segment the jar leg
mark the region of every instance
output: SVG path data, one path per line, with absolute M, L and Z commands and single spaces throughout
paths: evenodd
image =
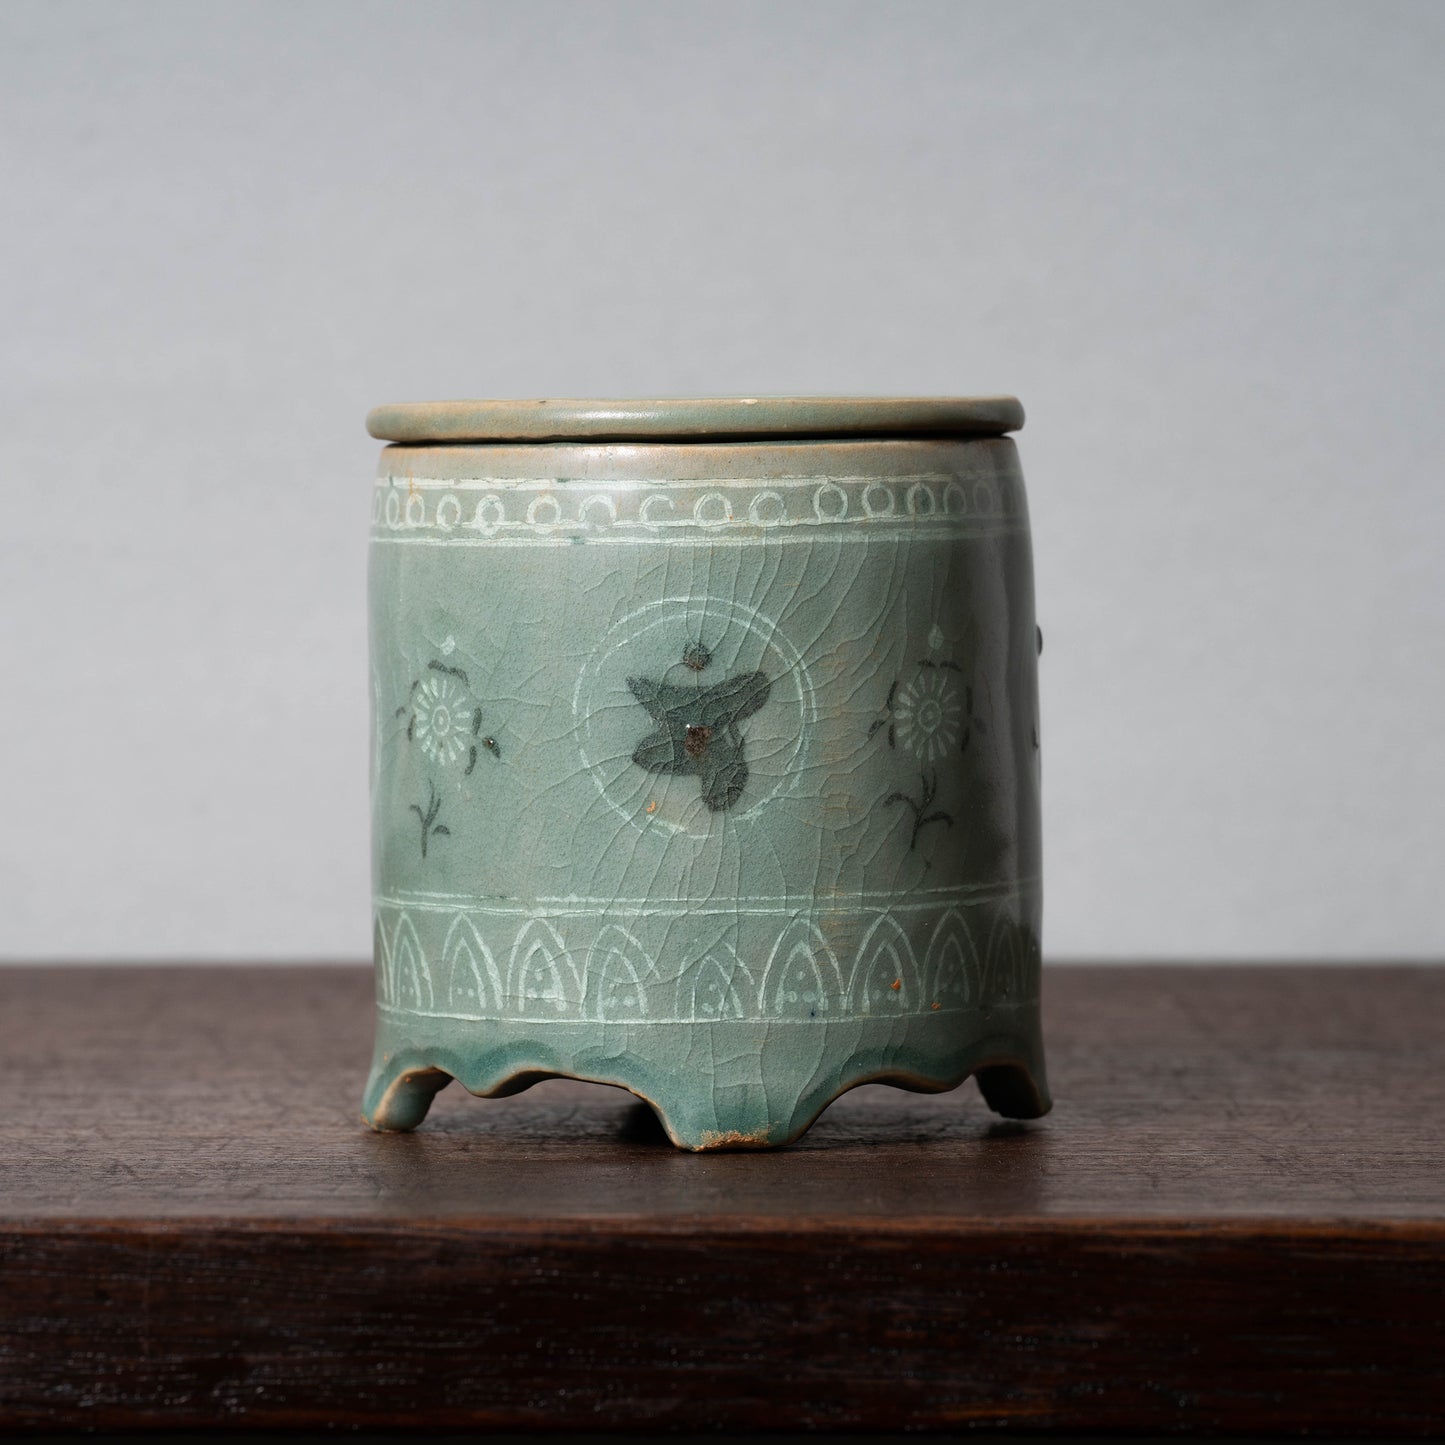
M 452 1081 L 452 1075 L 436 1067 L 408 1067 L 399 1063 L 394 1065 L 379 1065 L 373 1069 L 363 1103 L 362 1118 L 370 1127 L 380 1132 L 395 1132 L 413 1130 L 423 1121 L 436 1094 Z
M 1032 1119 L 1041 1117 L 1050 1111 L 1051 1101 L 1040 1058 L 1032 1067 L 1022 1063 L 1002 1063 L 983 1066 L 976 1071 L 975 1078 L 983 1098 L 991 1110 L 1008 1119 Z

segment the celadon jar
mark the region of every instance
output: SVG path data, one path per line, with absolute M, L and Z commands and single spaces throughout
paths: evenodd
M 376 1045 L 363 1115 L 378 1130 L 412 1129 L 452 1078 L 478 1096 L 509 1095 L 551 1075 L 616 1084 L 649 1102 L 676 1145 L 693 1150 L 781 1145 L 797 1137 L 836 1096 L 863 1081 L 936 1092 L 974 1076 L 994 1111 L 1027 1119 L 1049 1109 L 1039 1020 L 1041 887 L 1037 649 L 1028 512 L 1014 440 L 1023 412 L 1013 398 L 487 401 L 383 406 L 367 422 L 385 447 L 373 491 L 370 596 Z

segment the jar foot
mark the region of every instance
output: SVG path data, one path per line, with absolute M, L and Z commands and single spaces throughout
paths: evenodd
M 424 1119 L 436 1094 L 452 1081 L 452 1075 L 441 1069 L 433 1067 L 388 1066 L 382 1063 L 374 1068 L 363 1103 L 362 1118 L 371 1128 L 380 1132 L 403 1132 L 416 1128 Z
M 1052 1105 L 1040 1059 L 1032 1068 L 1022 1063 L 1006 1063 L 983 1066 L 976 1070 L 974 1077 L 985 1102 L 993 1112 L 1010 1119 L 1037 1119 L 1048 1113 Z

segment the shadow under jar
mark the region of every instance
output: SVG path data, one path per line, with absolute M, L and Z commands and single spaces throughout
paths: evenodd
M 771 1147 L 795 1139 L 835 1096 L 864 1081 L 943 1091 L 975 1075 L 990 1107 L 1013 1118 L 1049 1109 L 1039 1025 L 1041 879 L 1036 626 L 1026 499 L 1013 440 L 1023 412 L 1013 398 L 777 398 L 615 402 L 464 402 L 382 406 L 367 423 L 385 441 L 374 492 L 370 576 L 374 924 L 378 1033 L 363 1115 L 378 1130 L 412 1129 L 452 1077 L 477 1095 L 508 1095 L 552 1075 L 621 1085 L 648 1101 L 681 1148 Z

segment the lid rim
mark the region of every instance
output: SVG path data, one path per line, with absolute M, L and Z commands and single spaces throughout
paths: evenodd
M 841 396 L 742 398 L 476 400 L 388 404 L 374 408 L 367 416 L 367 430 L 378 440 L 395 443 L 763 440 L 911 436 L 999 436 L 1023 427 L 1024 409 L 1014 396 L 971 397 L 847 397 Z

